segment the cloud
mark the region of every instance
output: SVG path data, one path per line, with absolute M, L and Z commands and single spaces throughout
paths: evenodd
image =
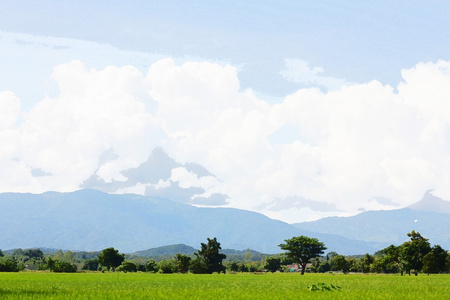
M 281 198 L 277 197 L 270 203 L 265 204 L 260 207 L 260 209 L 264 209 L 276 212 L 296 208 L 308 208 L 313 211 L 322 212 L 337 212 L 339 211 L 334 204 L 316 201 L 311 200 L 296 196 L 290 196 L 292 197 Z
M 321 75 L 325 70 L 321 67 L 310 67 L 307 61 L 296 59 L 285 59 L 286 69 L 279 73 L 287 80 L 298 84 L 302 84 L 308 86 L 318 86 L 323 87 L 329 90 L 335 90 L 340 88 L 346 85 L 352 85 L 344 79 L 336 78 L 329 76 L 325 76 Z
M 131 66 L 90 69 L 78 61 L 55 66 L 52 78 L 60 91 L 53 97 L 45 97 L 28 112 L 20 112 L 20 102 L 12 92 L 5 91 L 0 93 L 2 119 L 0 127 L 0 191 L 39 192 L 49 190 L 67 191 L 83 187 L 99 188 L 114 192 L 135 191 L 161 197 L 173 197 L 189 203 L 220 205 L 226 202 L 228 206 L 261 211 L 269 216 L 294 222 L 335 213 L 344 214 L 357 212 L 359 208 L 382 208 L 391 203 L 370 200 L 377 195 L 403 206 L 416 202 L 430 188 L 441 198 L 450 199 L 450 81 L 450 62 L 420 63 L 410 69 L 402 70 L 403 81 L 396 87 L 382 84 L 376 80 L 362 84 L 352 84 L 327 92 L 314 88 L 303 88 L 285 97 L 281 103 L 271 104 L 258 98 L 251 89 L 241 90 L 237 69 L 231 65 L 206 62 L 189 62 L 177 64 L 171 59 L 163 59 L 151 65 L 146 75 Z M 168 156 L 155 158 L 151 152 L 161 146 Z M 320 76 L 320 70 L 312 68 L 309 75 Z M 290 213 L 282 208 L 293 207 Z

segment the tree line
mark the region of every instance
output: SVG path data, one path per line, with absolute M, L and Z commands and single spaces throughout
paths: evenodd
M 216 238 L 208 238 L 206 243 L 201 243 L 199 250 L 191 255 L 185 255 L 178 252 L 172 259 L 165 259 L 158 262 L 153 259 L 146 259 L 142 257 L 128 257 L 111 247 L 98 252 L 85 252 L 59 251 L 47 256 L 39 249 L 17 249 L 6 256 L 0 249 L 0 272 L 14 272 L 26 269 L 37 270 L 47 270 L 51 272 L 99 271 L 171 273 L 185 273 L 204 274 L 234 272 L 287 272 L 298 266 L 302 276 L 306 272 L 341 272 L 384 273 L 417 274 L 421 272 L 426 273 L 450 273 L 450 254 L 439 245 L 431 246 L 427 239 L 421 236 L 419 232 L 413 231 L 407 234 L 409 240 L 398 246 L 391 245 L 371 255 L 367 254 L 358 256 L 344 256 L 332 251 L 323 256 L 326 246 L 316 239 L 304 236 L 300 236 L 285 240 L 279 247 L 284 253 L 263 257 L 259 260 L 252 260 L 251 250 L 247 252 L 242 261 L 224 261 L 227 256 L 221 252 L 221 246 Z

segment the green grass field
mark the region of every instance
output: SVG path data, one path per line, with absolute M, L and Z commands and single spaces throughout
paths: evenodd
M 65 274 L 30 272 L 0 273 L 0 299 L 212 299 L 216 298 L 235 299 L 291 299 L 295 298 L 320 299 L 450 299 L 450 275 L 426 275 L 412 276 L 386 275 L 370 275 L 352 274 L 348 275 L 334 274 L 307 274 L 303 276 L 299 274 L 263 274 L 259 275 L 249 274 L 206 275 L 178 274 L 117 273 L 85 273 Z M 321 282 L 341 287 L 341 290 L 323 291 L 310 291 L 307 287 Z

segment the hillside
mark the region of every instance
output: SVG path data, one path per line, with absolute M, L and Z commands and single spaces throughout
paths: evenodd
M 353 240 L 330 234 L 323 234 L 297 228 L 289 224 L 275 220 L 254 212 L 228 208 L 200 208 L 163 199 L 156 199 L 132 194 L 116 195 L 93 190 L 82 190 L 70 193 L 49 192 L 42 194 L 28 194 L 6 193 L 0 194 L 0 225 L 2 232 L 0 239 L 0 249 L 40 247 L 93 251 L 112 246 L 126 253 L 168 245 L 181 244 L 197 247 L 209 237 L 217 237 L 223 248 L 241 250 L 252 249 L 265 253 L 280 253 L 278 245 L 288 238 L 302 234 L 317 238 L 325 243 L 329 250 L 345 254 L 357 254 L 379 250 L 379 244 Z
M 446 214 L 442 214 L 424 211 L 418 211 L 407 208 L 402 209 L 385 211 L 372 211 L 364 212 L 352 217 L 333 217 L 325 218 L 312 222 L 297 223 L 292 225 L 303 230 L 312 230 L 322 233 L 331 233 L 345 237 L 370 242 L 386 242 L 397 245 L 402 243 L 409 238 L 405 235 L 413 230 L 418 231 L 425 237 L 429 239 L 431 244 L 439 244 L 446 249 L 450 249 L 450 216 Z

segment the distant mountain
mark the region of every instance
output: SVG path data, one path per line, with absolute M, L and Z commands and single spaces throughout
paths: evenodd
M 398 245 L 409 239 L 406 234 L 414 230 L 420 232 L 422 236 L 429 239 L 431 244 L 438 244 L 446 249 L 450 249 L 450 216 L 446 214 L 442 214 L 424 211 L 418 211 L 407 208 L 402 209 L 385 211 L 367 211 L 351 217 L 333 217 L 325 218 L 312 222 L 297 223 L 292 225 L 303 230 L 313 230 L 324 234 L 330 233 L 349 238 L 369 242 L 381 242 Z
M 413 204 L 408 207 L 410 208 L 417 211 L 421 211 L 434 212 L 444 214 L 449 214 L 450 216 L 450 201 L 446 201 L 439 198 L 433 195 L 431 191 L 427 191 L 424 196 L 420 201 Z
M 49 192 L 42 194 L 29 194 L 7 193 L 0 194 L 0 245 L 0 249 L 41 247 L 88 251 L 99 250 L 112 246 L 125 253 L 168 245 L 181 244 L 197 247 L 209 237 L 216 237 L 224 249 L 228 248 L 240 250 L 252 249 L 266 253 L 281 253 L 278 245 L 293 236 L 304 235 L 317 238 L 325 243 L 329 250 L 345 254 L 359 254 L 379 250 L 380 244 L 355 240 L 330 234 L 322 234 L 300 229 L 286 223 L 271 219 L 261 214 L 243 210 L 227 208 L 200 208 L 163 199 L 154 199 L 144 196 L 129 194 L 119 195 L 106 193 L 94 190 L 82 190 L 70 193 Z
M 171 245 L 165 246 L 139 251 L 132 253 L 132 255 L 144 257 L 149 257 L 170 256 L 174 256 L 178 253 L 185 255 L 191 255 L 198 250 L 190 246 L 182 244 L 174 244 L 176 245 Z

